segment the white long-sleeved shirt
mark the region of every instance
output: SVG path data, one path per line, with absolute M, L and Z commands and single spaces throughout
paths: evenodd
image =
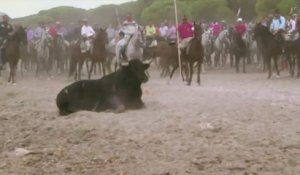
M 291 19 L 290 22 L 290 30 L 289 28 L 288 33 L 291 33 L 295 31 L 296 29 L 296 21 L 293 19 Z
M 81 35 L 86 37 L 90 37 L 94 35 L 95 33 L 94 29 L 90 26 L 83 25 L 81 29 Z

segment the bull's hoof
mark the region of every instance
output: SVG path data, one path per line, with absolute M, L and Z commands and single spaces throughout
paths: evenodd
M 59 110 L 59 115 L 62 116 L 66 116 L 72 113 L 68 111 Z

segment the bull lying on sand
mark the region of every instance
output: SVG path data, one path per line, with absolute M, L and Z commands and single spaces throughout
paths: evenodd
M 150 63 L 144 63 L 139 60 L 131 60 L 127 65 L 123 65 L 119 70 L 100 79 L 96 80 L 86 80 L 78 81 L 62 89 L 57 96 L 56 102 L 59 110 L 60 115 L 66 115 L 82 110 L 90 111 L 94 111 L 98 112 L 111 109 L 117 112 L 121 112 L 127 109 L 138 109 L 144 107 L 144 104 L 141 99 L 142 93 L 141 84 L 147 82 L 148 78 L 145 71 L 150 65 Z

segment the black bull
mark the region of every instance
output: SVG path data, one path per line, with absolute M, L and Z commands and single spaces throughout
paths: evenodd
M 148 78 L 145 71 L 150 65 L 150 63 L 143 63 L 138 60 L 132 60 L 126 65 L 122 66 L 119 70 L 100 79 L 94 80 L 86 80 L 78 81 L 62 89 L 57 96 L 56 102 L 59 110 L 60 115 L 67 115 L 74 112 L 82 110 L 89 111 L 94 111 L 98 112 L 108 110 L 114 110 L 117 112 L 121 112 L 127 109 L 138 109 L 144 107 L 144 104 L 141 99 L 142 93 L 141 84 L 147 82 Z

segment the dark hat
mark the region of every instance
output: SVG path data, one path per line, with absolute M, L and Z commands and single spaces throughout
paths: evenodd
M 278 9 L 276 9 L 274 10 L 275 14 L 279 14 L 280 12 L 280 10 Z

